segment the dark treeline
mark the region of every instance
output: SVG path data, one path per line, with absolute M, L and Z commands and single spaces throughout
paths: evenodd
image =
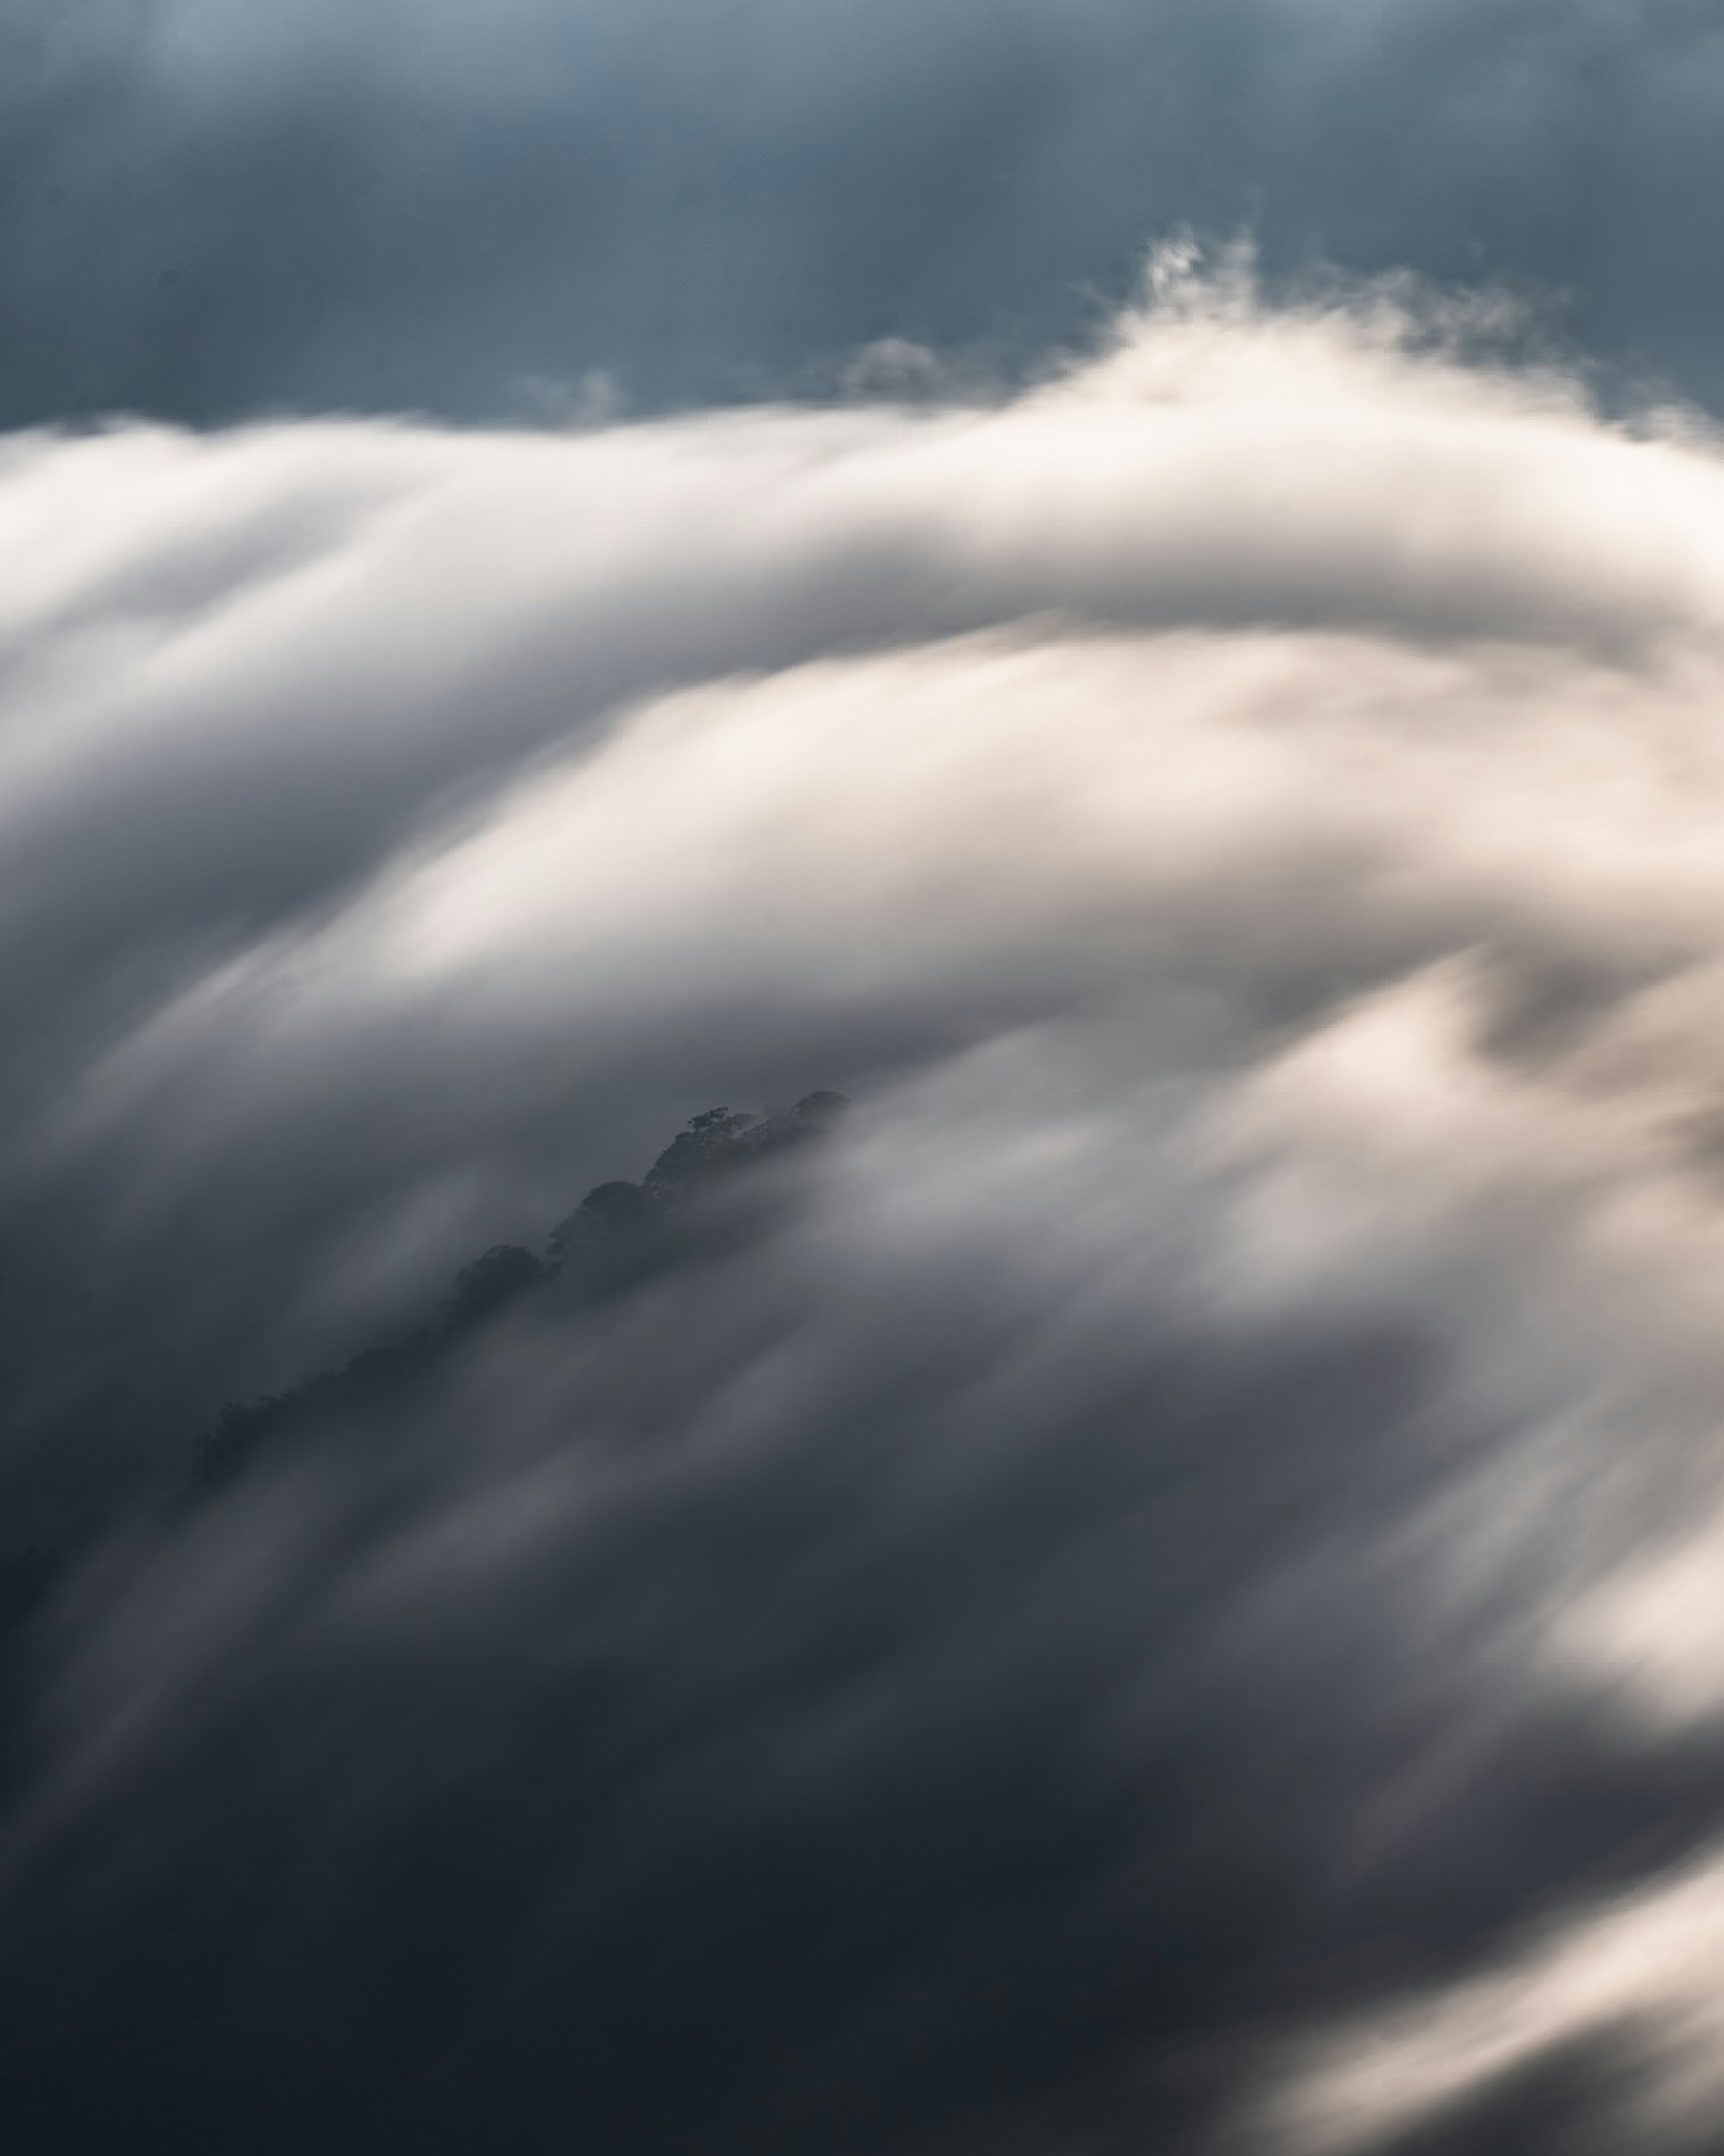
M 230 1481 L 274 1440 L 329 1416 L 358 1414 L 433 1380 L 439 1365 L 477 1329 L 538 1290 L 560 1283 L 559 1310 L 565 1314 L 623 1291 L 695 1249 L 711 1224 L 699 1218 L 699 1204 L 751 1168 L 799 1148 L 829 1132 L 848 1103 L 839 1093 L 818 1091 L 784 1111 L 763 1114 L 716 1107 L 702 1112 L 660 1153 L 639 1184 L 618 1179 L 598 1185 L 553 1229 L 542 1255 L 516 1245 L 495 1245 L 459 1270 L 434 1322 L 371 1349 L 284 1394 L 227 1405 L 195 1447 L 194 1483 L 205 1491 Z

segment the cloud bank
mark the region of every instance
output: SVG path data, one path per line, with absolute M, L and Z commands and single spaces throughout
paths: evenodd
M 1691 416 L 1606 422 L 1565 377 L 1477 357 L 1490 311 L 1380 288 L 1278 311 L 1237 266 L 1205 280 L 1174 253 L 1101 351 L 1010 400 L 753 408 L 560 433 L 452 433 L 398 419 L 13 437 L 0 477 L 0 926 L 8 1729 L 0 1891 L 7 2102 L 38 2148 L 551 2148 L 843 2151 L 1460 2148 L 1715 2145 L 1714 2030 L 1697 1963 L 1716 1920 L 1720 1323 L 1724 460 Z M 855 1102 L 833 1134 L 710 1194 L 650 1265 L 543 1278 L 388 1381 L 324 1394 L 228 1475 L 199 1481 L 196 1440 L 218 1414 L 422 1326 L 457 1267 L 493 1244 L 541 1250 L 587 1187 L 640 1173 L 695 1110 L 787 1103 L 820 1086 Z

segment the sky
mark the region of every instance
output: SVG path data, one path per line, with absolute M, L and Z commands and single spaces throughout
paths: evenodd
M 1254 234 L 1267 270 L 1296 285 L 1326 268 L 1502 284 L 1538 304 L 1548 337 L 1636 390 L 1653 382 L 1716 407 L 1724 393 L 1715 254 L 1724 35 L 1708 0 L 310 0 L 272 11 L 229 0 L 10 0 L 0 25 L 1 424 L 19 426 L 124 411 L 201 425 L 269 413 L 412 412 L 461 423 L 543 424 L 608 404 L 636 413 L 835 393 L 870 345 L 914 342 L 985 380 L 1020 377 L 1095 331 L 1132 293 L 1145 248 L 1183 224 L 1214 239 Z
M 1724 2149 L 1724 388 L 1714 281 L 1724 30 L 1698 5 L 1401 0 L 875 6 L 377 0 L 369 9 L 13 1 L 0 43 L 0 2138 L 23 2156 L 591 2150 L 598 2156 L 1552 2156 Z

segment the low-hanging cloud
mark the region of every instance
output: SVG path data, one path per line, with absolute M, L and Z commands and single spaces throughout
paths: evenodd
M 1606 424 L 1566 377 L 1474 358 L 1490 310 L 1377 289 L 1287 312 L 1178 256 L 1092 359 L 1008 402 L 751 410 L 562 434 L 453 434 L 399 420 L 14 439 L 0 478 L 0 973 L 14 1020 L 0 1057 L 11 1723 L 0 1866 L 10 2102 L 41 2147 L 105 2147 L 137 2123 L 182 2146 L 922 2150 L 1379 2147 L 1443 2132 L 1572 2147 L 1577 2087 L 1619 2133 L 1711 2146 L 1718 2104 L 1685 1940 L 1712 1919 L 1724 1693 L 1711 1663 L 1719 1353 L 1724 459 L 1691 416 Z M 565 1265 L 479 1322 L 321 1394 L 290 1388 L 418 1325 L 460 1263 L 499 1242 L 541 1250 L 587 1186 L 640 1171 L 694 1110 L 848 1093 L 842 1126 L 693 1205 L 675 1245 L 602 1286 Z M 226 1401 L 290 1391 L 274 1437 L 200 1481 L 196 1443 Z

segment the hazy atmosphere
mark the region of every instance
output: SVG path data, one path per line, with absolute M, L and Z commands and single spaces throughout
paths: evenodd
M 387 0 L 269 12 L 224 0 L 0 0 L 0 2144 L 10 2156 L 1724 2156 L 1724 20 L 1678 0 Z

